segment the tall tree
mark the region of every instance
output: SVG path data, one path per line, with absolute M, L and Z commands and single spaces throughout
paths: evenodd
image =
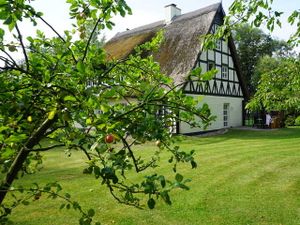
M 300 70 L 300 62 L 299 58 L 279 58 L 264 57 L 260 61 L 257 67 L 256 72 L 261 74 L 261 78 L 258 87 L 257 91 L 247 106 L 248 108 L 256 110 L 259 109 L 265 109 L 269 111 L 277 111 L 294 112 L 300 110 L 300 76 L 299 78 Z
M 255 94 L 257 86 L 257 81 L 259 78 L 254 72 L 257 65 L 260 59 L 265 56 L 280 55 L 286 55 L 290 49 L 288 45 L 285 41 L 281 41 L 274 39 L 269 35 L 265 34 L 262 30 L 258 28 L 253 28 L 250 24 L 246 23 L 235 27 L 235 29 L 233 33 L 235 42 L 236 42 L 238 55 L 239 55 L 241 68 L 245 77 L 248 89 L 251 96 Z

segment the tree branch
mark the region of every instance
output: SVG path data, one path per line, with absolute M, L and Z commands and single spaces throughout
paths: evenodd
M 61 147 L 65 146 L 65 144 L 58 144 L 56 145 L 55 145 L 43 148 L 28 150 L 31 152 L 42 152 L 50 150 L 54 148 Z
M 21 45 L 25 60 L 26 64 L 26 68 L 28 72 L 29 70 L 29 60 L 26 52 L 25 45 L 24 46 L 22 35 L 18 26 L 16 22 L 16 24 L 15 27 L 17 31 L 18 35 L 18 38 L 20 42 L 20 46 Z
M 38 18 L 50 28 L 59 38 L 60 39 L 65 43 L 66 43 L 66 40 L 56 31 L 52 25 L 51 25 L 44 19 L 34 11 L 30 10 L 30 14 L 31 13 Z M 68 49 L 71 52 L 73 60 L 77 63 L 77 59 L 76 59 L 72 50 L 69 46 Z M 31 15 L 26 14 L 29 16 Z
M 83 151 L 86 156 L 88 159 L 88 160 L 92 160 L 92 159 L 87 151 L 83 146 L 77 145 L 72 145 L 71 144 L 70 149 L 74 148 L 78 148 Z
M 123 143 L 126 147 L 127 148 L 132 159 L 135 167 L 136 172 L 139 173 L 140 171 L 139 166 L 138 168 L 138 163 L 136 159 L 132 150 L 131 151 L 131 147 L 128 143 L 125 138 L 121 137 L 120 137 Z
M 35 130 L 29 138 L 25 145 L 21 148 L 14 160 L 7 173 L 6 176 L 0 186 L 5 190 L 0 194 L 0 204 L 2 203 L 12 183 L 15 179 L 18 173 L 22 167 L 30 151 L 36 144 L 40 142 L 47 130 L 57 121 L 58 117 L 56 116 L 52 119 L 45 119 L 38 129 Z

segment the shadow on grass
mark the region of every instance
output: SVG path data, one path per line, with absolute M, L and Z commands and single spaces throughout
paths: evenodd
M 289 128 L 285 128 L 270 130 L 245 130 L 231 129 L 226 133 L 218 135 L 210 136 L 184 136 L 183 141 L 180 143 L 185 144 L 192 144 L 199 145 L 197 144 L 206 145 L 215 144 L 224 142 L 232 139 L 239 140 L 282 140 L 300 138 L 300 127 L 291 127 Z
M 246 140 L 257 139 L 265 139 L 278 140 L 291 139 L 300 138 L 300 127 L 292 127 L 288 128 L 284 128 L 273 130 L 239 130 L 235 129 L 229 130 L 229 132 L 224 135 L 229 138 L 233 137 L 236 139 Z

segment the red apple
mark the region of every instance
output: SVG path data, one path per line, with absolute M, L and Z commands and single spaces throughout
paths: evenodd
M 114 135 L 110 134 L 108 134 L 107 136 L 106 134 L 105 141 L 106 143 L 110 143 L 114 142 L 115 138 Z

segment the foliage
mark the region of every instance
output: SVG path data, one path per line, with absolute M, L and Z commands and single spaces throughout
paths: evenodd
M 298 116 L 295 120 L 295 124 L 296 126 L 300 126 L 300 116 Z
M 209 35 L 205 38 L 205 42 L 204 47 L 208 48 L 215 45 L 216 41 L 221 38 L 227 38 L 231 36 L 231 32 L 235 30 L 242 24 L 249 23 L 253 27 L 259 27 L 265 25 L 267 29 L 271 32 L 277 27 L 281 28 L 282 22 L 281 23 L 283 12 L 274 10 L 273 7 L 273 0 L 234 0 L 229 9 L 229 14 L 225 17 L 223 26 L 220 26 L 215 35 Z M 296 9 L 289 15 L 287 20 L 288 24 L 292 25 L 296 25 L 296 30 L 291 36 L 288 41 L 288 44 L 292 46 L 298 46 L 300 43 L 300 10 Z
M 300 63 L 299 59 L 289 58 L 265 58 L 262 63 L 269 62 L 270 67 L 264 67 L 265 73 L 261 75 L 261 79 L 256 93 L 247 106 L 249 108 L 254 109 L 265 109 L 269 111 L 298 111 L 300 104 L 300 98 L 299 94 L 300 88 L 300 82 L 299 78 L 300 68 Z
M 285 41 L 281 41 L 274 39 L 269 35 L 265 34 L 261 29 L 254 28 L 248 24 L 239 24 L 234 28 L 233 35 L 234 40 L 237 46 L 237 52 L 239 56 L 241 69 L 244 75 L 250 95 L 253 96 L 256 90 L 260 77 L 260 73 L 256 73 L 256 68 L 261 58 L 265 56 L 272 56 L 276 55 L 285 56 L 291 54 L 291 49 L 289 45 Z
M 284 124 L 285 122 L 285 126 L 294 126 L 295 124 L 295 116 L 289 115 L 286 117 Z
M 20 202 L 19 198 L 10 206 L 3 203 L 7 192 L 15 192 L 11 185 L 18 176 L 35 172 L 42 161 L 40 152 L 48 151 L 64 145 L 69 155 L 75 150 L 80 150 L 87 157 L 87 164 L 84 173 L 93 175 L 101 184 L 106 186 L 118 202 L 139 207 L 139 194 L 148 195 L 148 207 L 153 209 L 157 198 L 161 198 L 166 204 L 171 204 L 169 193 L 174 188 L 189 189 L 186 185 L 187 180 L 177 171 L 177 164 L 184 162 L 190 163 L 192 168 L 198 166 L 194 160 L 194 151 L 184 152 L 177 146 L 170 146 L 175 141 L 170 130 L 176 121 L 182 121 L 194 126 L 207 126 L 213 118 L 206 104 L 199 108 L 193 98 L 184 95 L 180 88 L 184 83 L 175 85 L 171 79 L 160 72 L 159 66 L 154 60 L 152 55 L 146 58 L 142 57 L 144 52 L 153 52 L 158 48 L 163 38 L 163 32 L 150 42 L 136 48 L 134 54 L 124 59 L 117 61 L 108 60 L 103 49 L 93 42 L 96 33 L 106 28 L 110 28 L 114 25 L 110 18 L 117 13 L 123 16 L 132 12 L 124 0 L 68 0 L 70 7 L 70 15 L 74 20 L 75 29 L 61 34 L 45 20 L 42 13 L 35 11 L 30 1 L 22 0 L 15 1 L 7 0 L 0 0 L 0 18 L 9 31 L 0 28 L 0 60 L 4 63 L 0 64 L 0 168 L 5 177 L 1 185 L 0 199 L 2 219 Z M 157 166 L 162 150 L 170 153 L 169 163 L 174 164 L 175 182 L 159 174 L 149 174 L 139 183 L 127 180 L 127 171 L 134 170 L 138 173 Z M 21 21 L 30 22 L 35 26 L 41 23 L 49 27 L 56 37 L 49 37 L 38 29 L 35 37 L 23 37 L 19 25 Z M 136 146 L 152 140 L 159 140 L 159 144 L 151 156 L 143 158 L 137 156 Z M 91 224 L 94 212 L 82 210 L 67 197 L 67 204 L 72 204 L 74 209 L 80 209 L 82 216 L 79 224 Z M 40 188 L 26 189 L 19 187 L 17 191 L 31 191 L 33 196 L 42 192 Z M 22 53 L 23 58 L 22 63 L 18 63 L 12 52 Z M 122 145 L 104 142 L 107 135 L 113 136 L 113 139 Z M 13 41 L 9 43 L 5 41 L 10 33 L 13 34 Z M 202 74 L 193 73 L 195 80 L 202 79 Z M 203 123 L 195 123 L 195 116 L 200 117 Z M 92 32 L 87 32 L 87 27 L 93 24 Z M 80 33 L 80 39 L 74 39 L 75 33 Z

